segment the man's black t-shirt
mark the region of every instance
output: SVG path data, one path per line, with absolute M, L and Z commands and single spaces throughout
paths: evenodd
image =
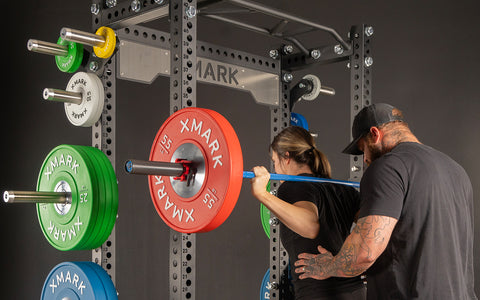
M 385 251 L 367 271 L 367 299 L 476 299 L 473 287 L 473 199 L 471 182 L 463 168 L 443 153 L 422 144 L 409 142 L 399 144 L 390 152 L 377 159 L 368 167 L 363 176 L 360 189 L 361 203 L 359 218 L 371 215 L 389 216 L 398 220 Z
M 316 239 L 312 239 L 304 238 L 292 231 L 282 223 L 281 226 L 280 236 L 282 243 L 289 255 L 292 270 L 294 270 L 293 264 L 297 259 L 299 253 L 318 253 L 317 245 L 321 245 L 335 255 L 340 249 L 346 237 L 349 235 L 355 215 L 358 211 L 360 202 L 358 193 L 354 188 L 342 185 L 327 183 L 297 182 L 283 182 L 279 188 L 277 195 L 280 199 L 292 204 L 299 201 L 308 201 L 314 203 L 318 208 L 320 227 L 320 233 Z M 307 279 L 299 280 L 298 275 L 292 271 L 292 282 L 295 287 L 295 299 L 314 299 L 321 296 L 332 295 L 339 292 L 351 291 L 359 288 L 363 288 L 363 284 L 360 277 L 348 278 L 331 278 L 324 280 Z M 304 176 L 312 176 L 314 175 L 302 174 Z

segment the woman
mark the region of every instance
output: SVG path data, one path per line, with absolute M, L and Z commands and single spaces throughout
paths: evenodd
M 258 166 L 252 169 L 256 176 L 252 180 L 252 194 L 272 212 L 281 221 L 280 228 L 280 237 L 283 245 L 289 254 L 292 264 L 300 253 L 317 253 L 317 246 L 321 245 L 336 255 L 349 233 L 359 207 L 359 194 L 354 188 L 348 186 L 330 183 L 299 182 L 287 181 L 282 183 L 278 189 L 277 196 L 270 194 L 266 189 L 270 176 L 266 168 Z M 276 173 L 327 178 L 331 178 L 331 168 L 326 156 L 316 148 L 313 138 L 309 132 L 301 127 L 292 126 L 285 129 L 276 136 L 270 146 L 271 154 Z M 360 277 L 348 278 L 331 278 L 324 280 L 307 279 L 299 280 L 298 275 L 292 272 L 292 282 L 294 286 L 296 300 L 305 299 L 311 300 L 330 299 L 366 299 L 366 289 Z

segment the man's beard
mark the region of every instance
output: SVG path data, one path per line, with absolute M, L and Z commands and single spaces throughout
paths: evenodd
M 369 149 L 371 161 L 370 163 L 371 163 L 386 153 L 386 152 L 382 146 L 381 145 L 377 146 L 375 146 L 372 144 L 368 144 L 367 146 Z

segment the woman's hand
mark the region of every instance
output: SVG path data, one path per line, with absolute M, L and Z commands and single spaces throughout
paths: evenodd
M 262 200 L 261 198 L 267 194 L 269 194 L 267 190 L 266 190 L 268 183 L 270 179 L 270 174 L 266 168 L 262 166 L 257 166 L 252 169 L 253 173 L 254 171 L 255 177 L 251 179 L 251 187 L 252 193 L 255 197 L 261 201 Z

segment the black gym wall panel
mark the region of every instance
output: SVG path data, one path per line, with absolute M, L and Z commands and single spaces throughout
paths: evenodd
M 372 51 L 374 61 L 372 89 L 374 102 L 389 102 L 403 110 L 414 132 L 421 141 L 448 154 L 465 168 L 473 183 L 475 199 L 475 250 L 476 292 L 480 295 L 480 220 L 480 137 L 479 61 L 480 43 L 476 37 L 480 29 L 477 21 L 480 4 L 476 1 L 401 1 L 344 1 L 271 0 L 259 2 L 333 28 L 344 37 L 352 25 L 367 23 L 375 28 Z M 26 51 L 26 43 L 29 38 L 56 41 L 63 26 L 91 32 L 90 1 L 45 1 L 11 2 L 4 3 L 3 27 L 5 34 L 3 61 L 7 79 L 3 81 L 2 115 L 0 122 L 3 161 L 0 176 L 0 189 L 34 190 L 39 169 L 47 153 L 59 144 L 91 145 L 91 129 L 75 127 L 65 117 L 63 105 L 45 102 L 40 94 L 45 87 L 64 88 L 71 75 L 59 72 L 52 57 Z M 142 176 L 127 175 L 123 170 L 123 162 L 129 158 L 147 159 L 156 133 L 169 114 L 169 80 L 161 76 L 151 86 L 117 79 L 116 171 L 119 185 L 119 217 L 116 224 L 116 283 L 121 299 L 168 299 L 169 230 L 155 210 L 149 195 L 147 179 Z M 262 278 L 269 265 L 268 241 L 260 223 L 259 204 L 250 194 L 250 181 L 244 180 L 241 193 L 235 208 L 225 223 L 214 231 L 197 235 L 196 252 L 196 299 L 257 299 Z M 8 205 L 1 202 L 0 209 L 2 299 L 34 299 L 39 297 L 44 280 L 51 269 L 60 262 L 91 260 L 91 251 L 61 252 L 50 246 L 39 228 L 35 208 L 31 205 Z M 350 73 L 344 62 L 322 66 L 316 66 L 294 73 L 294 83 L 305 74 L 316 74 L 325 86 L 335 87 L 335 97 L 321 96 L 312 102 L 300 101 L 295 107 L 295 111 L 305 116 L 312 131 L 318 134 L 317 144 L 330 158 L 335 179 L 348 179 L 349 158 L 340 152 L 350 139 L 349 116 Z M 269 107 L 256 104 L 249 94 L 215 86 L 198 83 L 197 106 L 217 110 L 230 121 L 238 135 L 244 156 L 244 169 L 270 164 L 268 153 L 270 114 Z M 214 21 L 198 18 L 198 40 L 264 56 L 281 42 Z M 331 37 L 323 32 L 308 36 L 307 44 L 312 47 L 332 43 Z M 158 21 L 159 30 L 168 31 L 165 22 Z

